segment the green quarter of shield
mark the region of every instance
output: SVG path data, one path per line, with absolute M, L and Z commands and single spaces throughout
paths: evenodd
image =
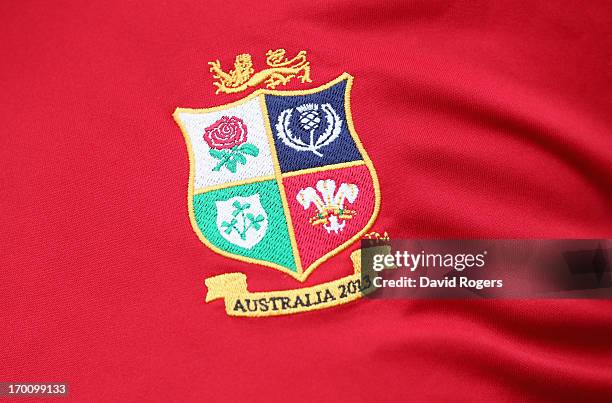
M 270 180 L 254 183 L 228 187 L 193 195 L 193 212 L 197 226 L 204 236 L 211 244 L 228 253 L 278 265 L 295 272 L 296 267 L 287 225 L 278 186 L 275 180 Z

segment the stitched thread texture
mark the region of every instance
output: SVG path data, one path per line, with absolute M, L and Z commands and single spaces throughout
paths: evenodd
M 307 60 L 306 51 L 302 50 L 297 55 L 290 59 L 286 57 L 286 49 L 278 49 L 276 50 L 269 50 L 266 54 L 266 63 L 270 67 L 259 72 L 255 73 L 253 66 L 252 58 L 250 54 L 241 54 L 235 57 L 234 69 L 227 72 L 223 71 L 219 60 L 209 62 L 210 70 L 213 74 L 213 78 L 217 81 L 212 84 L 217 88 L 215 94 L 226 93 L 235 93 L 240 92 L 263 83 L 270 89 L 274 89 L 280 85 L 285 85 L 293 78 L 297 76 L 302 83 L 311 82 L 310 75 L 310 64 Z
M 352 243 L 371 226 L 378 212 L 380 201 L 376 173 L 352 126 L 349 101 L 352 77 L 346 74 L 333 81 L 313 90 L 284 92 L 260 90 L 240 101 L 218 107 L 198 110 L 178 108 L 174 115 L 185 136 L 190 158 L 189 210 L 194 229 L 202 241 L 217 253 L 243 261 L 265 265 L 284 272 L 302 281 L 320 264 Z M 241 158 L 227 166 L 229 159 L 213 151 L 235 152 L 250 143 L 260 151 Z M 290 145 L 282 137 L 291 134 Z

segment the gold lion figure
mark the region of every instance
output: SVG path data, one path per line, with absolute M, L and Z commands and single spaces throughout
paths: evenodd
M 234 64 L 234 69 L 228 72 L 224 72 L 221 67 L 219 60 L 208 63 L 213 76 L 217 81 L 213 83 L 217 88 L 215 93 L 237 93 L 245 90 L 249 87 L 254 87 L 265 81 L 266 87 L 272 89 L 276 88 L 279 85 L 286 85 L 296 74 L 302 83 L 311 82 L 310 75 L 310 64 L 307 60 L 306 55 L 306 51 L 302 50 L 294 57 L 290 59 L 286 58 L 286 49 L 278 49 L 276 50 L 269 50 L 266 54 L 266 64 L 271 67 L 255 73 L 253 66 L 252 59 L 250 54 L 241 54 L 236 57 Z

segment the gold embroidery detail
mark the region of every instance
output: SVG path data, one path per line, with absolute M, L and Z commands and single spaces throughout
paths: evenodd
M 385 231 L 381 236 L 381 234 L 377 232 L 373 232 L 367 233 L 364 235 L 364 239 L 373 240 L 389 241 L 390 239 L 387 232 Z
M 354 273 L 336 280 L 308 287 L 295 289 L 260 292 L 248 292 L 246 275 L 238 272 L 223 274 L 204 280 L 208 291 L 205 298 L 206 303 L 220 299 L 224 300 L 226 313 L 231 316 L 252 317 L 279 316 L 329 308 L 350 302 L 376 291 L 373 281 L 377 274 L 369 267 L 365 267 L 365 272 L 362 272 L 362 254 L 365 254 L 365 258 L 368 262 L 373 254 L 390 254 L 390 246 L 372 246 L 354 251 L 349 255 L 353 265 Z M 255 304 L 255 309 L 251 310 L 249 303 Z
M 286 85 L 296 74 L 302 83 L 311 82 L 310 75 L 310 63 L 307 59 L 305 50 L 300 51 L 296 56 L 290 59 L 286 58 L 286 49 L 279 49 L 275 50 L 269 50 L 266 54 L 266 64 L 271 67 L 255 73 L 253 66 L 251 54 L 241 54 L 236 57 L 234 64 L 234 69 L 227 72 L 223 71 L 219 60 L 209 62 L 210 70 L 213 74 L 213 78 L 218 80 L 212 84 L 217 87 L 216 94 L 223 93 L 237 93 L 258 85 L 265 81 L 266 87 L 270 89 L 274 89 L 279 85 Z

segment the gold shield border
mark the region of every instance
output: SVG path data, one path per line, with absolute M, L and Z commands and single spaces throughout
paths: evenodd
M 350 103 L 350 95 L 354 78 L 346 72 L 335 79 L 321 86 L 312 89 L 292 91 L 283 91 L 264 89 L 258 89 L 246 97 L 234 102 L 215 107 L 195 109 L 187 108 L 177 108 L 173 114 L 173 118 L 181 130 L 187 147 L 190 168 L 188 190 L 188 208 L 191 225 L 198 238 L 209 248 L 216 253 L 235 260 L 271 267 L 289 275 L 302 283 L 320 265 L 342 251 L 361 238 L 371 227 L 379 214 L 381 199 L 378 177 L 375 169 L 354 127 Z M 344 80 L 348 80 L 344 95 L 344 107 L 348 130 L 363 158 L 363 162 L 367 167 L 372 178 L 375 198 L 375 205 L 372 215 L 364 227 L 352 237 L 331 251 L 322 256 L 305 269 L 302 267 L 291 217 L 282 180 L 282 176 L 276 153 L 276 149 L 271 128 L 271 123 L 263 95 L 292 96 L 308 95 L 320 92 L 333 86 Z M 270 262 L 230 253 L 215 246 L 206 239 L 196 222 L 193 206 L 194 191 L 195 159 L 190 139 L 178 115 L 182 112 L 197 114 L 201 114 L 228 109 L 239 105 L 259 96 L 263 114 L 275 172 L 275 176 L 253 178 L 245 180 L 226 183 L 221 186 L 215 186 L 207 187 L 204 191 L 275 179 L 278 185 L 287 222 L 295 262 L 297 270 L 293 271 L 283 266 Z M 350 166 L 363 165 L 360 161 L 358 164 L 350 163 L 336 164 L 318 168 L 305 169 L 303 173 L 324 171 Z M 302 173 L 299 171 L 293 175 Z

